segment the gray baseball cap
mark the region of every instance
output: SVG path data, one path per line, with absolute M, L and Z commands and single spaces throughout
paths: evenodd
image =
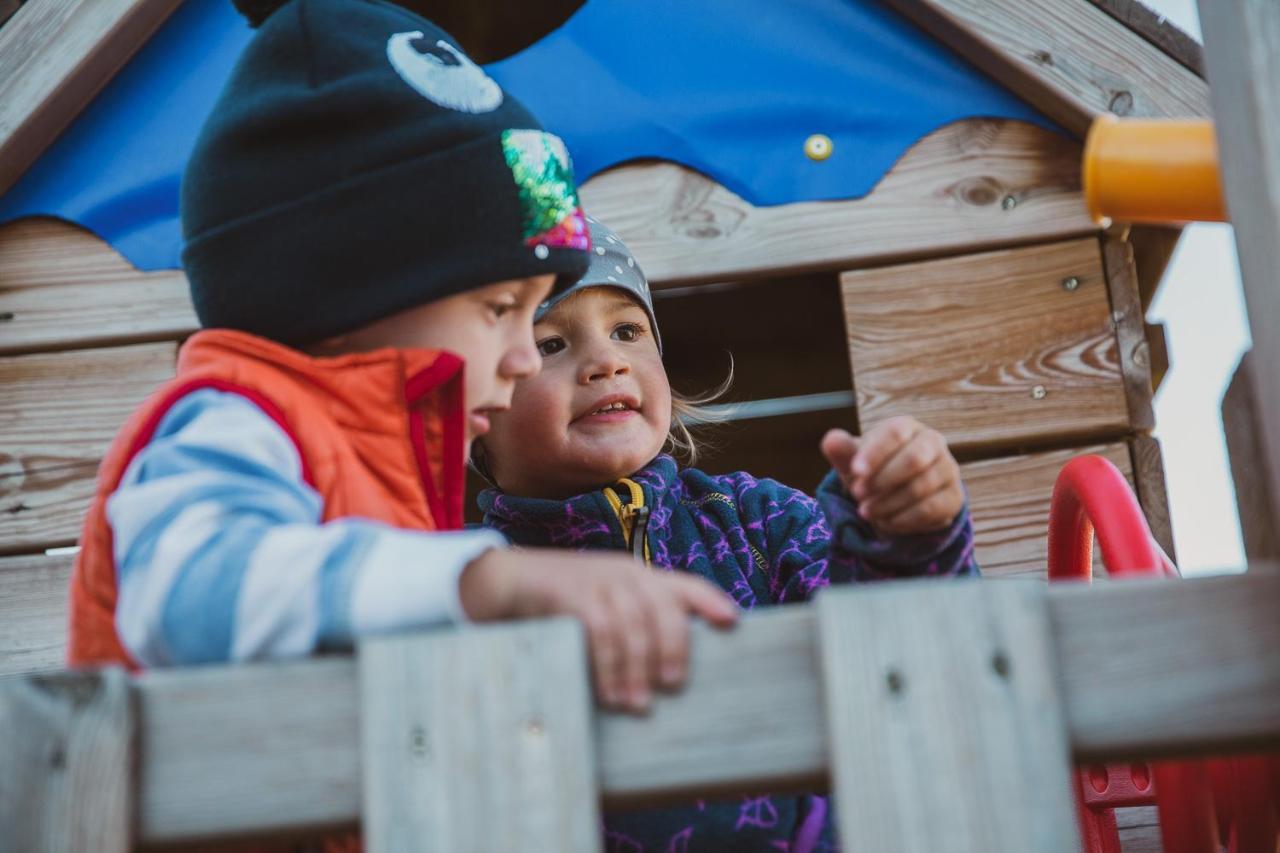
M 586 272 L 578 282 L 558 293 L 540 305 L 535 315 L 535 322 L 542 319 L 552 308 L 573 294 L 592 287 L 613 287 L 627 292 L 642 306 L 648 315 L 656 344 L 661 355 L 662 342 L 653 308 L 651 291 L 643 271 L 626 246 L 614 231 L 591 216 L 586 216 L 591 244 L 590 263 Z

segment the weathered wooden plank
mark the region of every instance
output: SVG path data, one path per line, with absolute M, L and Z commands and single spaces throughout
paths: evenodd
M 1151 357 L 1146 335 L 1144 311 L 1141 304 L 1132 245 L 1124 240 L 1105 237 L 1102 242 L 1103 260 L 1110 300 L 1129 416 L 1130 427 L 1138 432 L 1154 430 L 1155 421 L 1152 403 Z
M 1128 229 L 1128 240 L 1132 246 L 1143 313 L 1150 307 L 1183 231 L 1180 226 L 1146 225 L 1136 225 Z
M 594 851 L 601 847 L 588 664 L 584 631 L 576 622 L 563 620 L 476 628 L 412 636 L 368 638 L 359 647 L 364 800 L 363 832 L 370 851 L 484 851 L 516 849 Z
M 73 558 L 67 556 L 51 557 L 33 555 L 21 557 L 0 559 L 0 675 L 62 668 L 64 664 L 67 627 L 68 585 Z
M 1170 367 L 1170 359 L 1166 325 L 1162 323 L 1146 323 L 1143 328 L 1147 344 L 1150 363 L 1151 381 L 1151 386 L 1153 394 L 1158 391 Z
M 1026 585 L 943 584 L 828 591 L 817 604 L 832 778 L 842 845 L 855 850 L 925 852 L 1016 850 L 1074 853 L 1080 848 L 1073 812 L 1068 743 L 1054 671 L 1047 603 L 1040 586 Z
M 1262 464 L 1262 451 L 1259 434 L 1262 428 L 1255 396 L 1256 383 L 1252 376 L 1255 356 L 1252 351 L 1247 351 L 1238 365 L 1221 403 L 1221 414 L 1246 557 L 1252 560 L 1280 560 L 1280 529 L 1275 526 L 1277 498 L 1265 475 Z
M 1243 750 L 1269 750 L 1280 746 L 1280 647 L 1280 573 L 1259 571 L 1250 576 L 1115 582 L 1100 590 L 1067 583 L 1051 589 L 1051 608 L 1073 753 L 1082 761 Z M 1212 749 L 1204 734 L 1214 731 Z
M 1095 116 L 1103 112 L 1136 117 L 1177 116 L 1204 116 L 1209 114 L 1208 87 L 1202 79 L 1138 35 L 1122 26 L 1087 0 L 888 0 L 888 4 L 1073 132 L 1083 136 Z
M 88 850 L 123 853 L 134 849 L 135 745 L 136 722 L 130 685 L 123 670 L 107 670 L 90 673 L 52 673 L 0 680 L 0 741 L 5 745 L 0 766 L 0 824 L 4 850 L 77 853 Z
M 1130 439 L 1133 468 L 1132 481 L 1153 537 L 1169 557 L 1176 563 L 1176 552 L 1167 492 L 1161 448 L 1158 440 L 1151 436 L 1139 435 Z
M 135 269 L 100 238 L 71 224 L 57 220 L 40 218 L 19 220 L 0 227 L 0 352 L 4 354 L 179 338 L 194 331 L 197 326 L 184 275 L 180 270 L 145 273 Z
M 1240 576 L 1047 588 L 1070 742 L 1078 760 L 1103 761 L 1144 755 L 1280 747 L 1280 662 L 1273 653 L 1280 644 L 1280 573 L 1251 572 Z M 137 680 L 143 721 L 139 836 L 145 843 L 355 824 L 360 810 L 359 714 L 355 663 L 349 657 L 235 667 L 146 673 Z M 728 635 L 694 625 L 692 681 L 680 695 L 662 698 L 646 721 L 602 713 L 596 746 L 605 808 L 661 801 L 656 792 L 667 787 L 671 801 L 688 800 L 692 786 L 723 792 L 820 788 L 827 774 L 827 748 L 813 608 L 792 605 L 754 614 Z
M 0 193 L 4 193 L 179 5 L 178 0 L 28 0 L 0 30 Z
M 177 345 L 164 343 L 114 348 L 0 358 L 0 420 L 5 442 L 0 452 L 0 553 L 29 553 L 74 543 L 92 492 L 98 464 L 109 443 L 133 408 L 163 381 L 172 376 Z
M 1094 4 L 1200 77 L 1204 78 L 1203 49 L 1197 40 L 1142 0 L 1089 0 Z
M 1088 239 L 843 274 L 841 278 L 852 369 L 861 424 L 864 431 L 896 414 L 910 414 L 940 431 L 959 453 L 1120 436 L 1130 429 L 1122 371 L 1097 241 Z
M 1115 814 L 1122 853 L 1163 853 L 1164 848 L 1162 843 L 1157 809 L 1153 806 L 1118 809 Z
M 850 269 L 872 264 L 1063 238 L 1096 232 L 1080 197 L 1079 144 L 1046 130 L 1012 121 L 971 120 L 942 127 L 913 146 L 868 196 L 856 200 L 755 207 L 708 178 L 675 164 L 647 162 L 618 167 L 591 179 L 581 188 L 585 207 L 620 233 L 656 286 L 829 269 Z
M 1261 451 L 1257 461 L 1265 473 L 1271 495 L 1280 494 L 1280 371 L 1274 368 L 1280 364 L 1280 290 L 1275 279 L 1280 265 L 1280 114 L 1280 5 L 1270 0 L 1229 0 L 1212 3 L 1200 2 L 1209 76 L 1213 81 L 1213 102 L 1227 204 L 1234 228 L 1256 362 L 1262 368 L 1252 372 L 1259 427 L 1257 434 Z M 1272 504 L 1270 526 L 1280 530 L 1280 505 Z
M 1085 454 L 1097 454 L 1111 460 L 1132 483 L 1133 473 L 1128 446 L 1124 442 L 969 462 L 961 466 L 962 477 L 968 491 L 975 534 L 976 554 L 983 576 L 989 578 L 1028 577 L 1045 578 L 1047 570 L 1047 524 L 1053 485 L 1061 468 L 1074 457 Z M 1094 570 L 1104 574 L 1100 552 L 1095 548 Z

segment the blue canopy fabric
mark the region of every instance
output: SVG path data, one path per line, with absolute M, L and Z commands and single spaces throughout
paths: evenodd
M 561 27 L 519 54 L 487 67 L 488 72 L 567 142 L 580 181 L 626 160 L 644 157 L 669 159 L 705 173 L 756 205 L 862 197 L 871 189 L 914 142 L 945 124 L 975 116 L 1017 119 L 1056 129 L 1047 119 L 875 0 L 702 0 L 698 5 L 665 0 L 590 0 Z M 140 270 L 180 267 L 179 181 L 200 127 L 252 32 L 227 0 L 187 0 L 1 200 L 0 222 L 33 215 L 59 216 L 96 232 Z M 817 133 L 832 141 L 827 159 L 813 159 L 805 153 L 806 140 Z

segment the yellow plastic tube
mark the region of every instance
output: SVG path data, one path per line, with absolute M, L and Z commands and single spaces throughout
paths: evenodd
M 1179 120 L 1121 119 L 1106 114 L 1095 120 L 1086 138 L 1083 163 L 1083 187 L 1089 214 L 1096 222 L 1153 223 L 1178 223 L 1196 221 L 1227 221 L 1220 180 L 1217 145 L 1212 121 L 1195 119 Z

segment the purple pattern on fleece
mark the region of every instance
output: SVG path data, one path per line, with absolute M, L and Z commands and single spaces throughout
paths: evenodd
M 768 479 L 760 480 L 744 472 L 713 476 L 694 469 L 680 470 L 672 458 L 662 455 L 631 477 L 642 486 L 651 513 L 647 533 L 652 561 L 656 568 L 686 571 L 703 576 L 731 594 L 742 608 L 809 600 L 830 583 L 861 582 L 921 575 L 977 575 L 971 527 L 966 507 L 946 531 L 884 540 L 857 514 L 856 506 L 832 472 L 820 485 L 816 499 Z M 744 797 L 740 803 L 696 803 L 687 807 L 606 816 L 605 847 L 611 853 L 680 853 L 721 850 L 808 853 L 837 850 L 830 805 L 824 796 L 774 797 Z M 487 523 L 518 544 L 588 549 L 623 549 L 623 532 L 601 491 L 562 500 L 522 499 L 486 489 L 478 498 Z

